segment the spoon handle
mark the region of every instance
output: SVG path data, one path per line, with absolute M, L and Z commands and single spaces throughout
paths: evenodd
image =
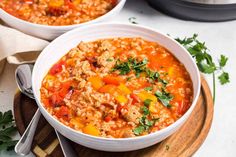
M 29 154 L 29 153 L 31 149 L 32 142 L 34 137 L 35 131 L 37 127 L 37 125 L 41 115 L 41 113 L 39 109 L 38 108 L 30 123 L 27 127 L 26 130 L 18 142 L 15 147 L 15 151 L 17 154 L 25 156 L 25 155 Z
M 55 131 L 59 141 L 61 147 L 64 155 L 64 157 L 76 157 L 76 156 L 78 157 L 75 152 L 74 150 L 70 145 L 67 139 L 62 135 L 55 129 Z

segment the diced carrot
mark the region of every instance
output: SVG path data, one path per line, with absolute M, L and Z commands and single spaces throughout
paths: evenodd
M 106 75 L 108 76 L 106 76 L 102 79 L 104 83 L 105 82 L 107 84 L 119 85 L 120 83 L 124 82 L 124 79 L 122 77 L 118 76 Z
M 89 80 L 87 81 L 91 82 L 93 88 L 95 88 L 97 90 L 103 86 L 104 84 L 101 78 L 97 76 L 94 76 L 87 79 Z
M 127 95 L 131 93 L 131 90 L 130 92 L 129 88 L 126 87 L 125 84 L 121 83 L 118 87 L 118 90 L 119 88 L 121 92 L 124 92 L 122 93 Z
M 99 136 L 100 135 L 100 131 L 92 124 L 89 124 L 83 128 L 82 131 L 87 134 L 95 136 Z
M 112 84 L 108 85 L 105 85 L 101 87 L 98 91 L 102 93 L 108 93 L 112 95 L 116 92 L 117 88 L 115 85 L 110 85 Z
M 133 94 L 130 94 L 130 96 L 132 99 L 132 104 L 134 104 L 140 102 L 140 101 L 139 97 L 135 94 L 131 93 Z

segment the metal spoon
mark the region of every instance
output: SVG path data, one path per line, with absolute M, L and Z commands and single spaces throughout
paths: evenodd
M 39 109 L 38 108 L 30 123 L 26 129 L 24 133 L 18 142 L 15 147 L 15 151 L 17 154 L 25 156 L 25 155 L 29 154 L 34 136 L 41 113 Z M 34 99 L 34 96 L 32 90 L 32 81 L 31 83 L 33 65 L 31 64 L 24 64 L 19 66 L 18 66 L 15 72 L 15 77 L 17 84 L 18 87 L 22 93 L 31 98 Z M 55 130 L 57 136 L 64 155 L 66 157 L 74 157 L 77 155 L 76 154 L 72 148 L 70 146 L 66 138 L 60 134 L 60 133 Z

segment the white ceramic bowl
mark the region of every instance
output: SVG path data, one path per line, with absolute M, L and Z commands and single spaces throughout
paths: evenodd
M 0 18 L 6 23 L 10 26 L 19 30 L 23 32 L 24 33 L 37 37 L 48 40 L 52 40 L 64 33 L 68 31 L 78 27 L 87 25 L 99 22 L 106 21 L 107 21 L 117 15 L 123 7 L 126 1 L 127 0 L 118 0 L 118 4 L 111 10 L 107 13 L 95 19 L 84 23 L 71 25 L 65 26 L 52 26 L 37 24 L 22 20 L 6 12 L 2 9 L 0 7 Z
M 63 135 L 73 141 L 84 146 L 99 150 L 110 151 L 127 151 L 139 149 L 147 147 L 157 143 L 161 141 L 169 136 L 175 132 L 188 118 L 195 107 L 200 90 L 200 77 L 198 69 L 194 61 L 187 51 L 179 44 L 173 39 L 168 36 L 161 33 L 155 30 L 135 25 L 130 24 L 96 24 L 85 27 L 81 27 L 74 30 L 68 32 L 59 37 L 49 44 L 43 51 L 38 58 L 34 66 L 32 78 L 33 86 L 33 91 L 40 110 L 49 123 Z M 112 139 L 92 136 L 79 132 L 68 127 L 64 125 L 48 113 L 45 109 L 40 102 L 40 91 L 41 83 L 44 77 L 53 64 L 56 62 L 72 48 L 77 46 L 80 41 L 91 41 L 103 38 L 111 38 L 113 37 L 141 37 L 147 40 L 157 42 L 165 47 L 175 56 L 183 63 L 190 75 L 193 83 L 194 95 L 193 103 L 187 112 L 179 119 L 174 123 L 166 128 L 151 134 L 143 136 L 131 138 L 116 139 Z

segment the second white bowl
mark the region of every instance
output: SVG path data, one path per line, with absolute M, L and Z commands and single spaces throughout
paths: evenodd
M 64 33 L 68 31 L 78 27 L 87 25 L 99 22 L 106 21 L 107 21 L 119 13 L 123 7 L 126 1 L 127 0 L 118 0 L 118 4 L 111 10 L 107 13 L 95 19 L 84 23 L 72 25 L 64 26 L 52 26 L 37 24 L 22 20 L 6 12 L 2 9 L 0 7 L 0 18 L 6 23 L 10 26 L 19 30 L 23 32 L 24 33 L 37 37 L 48 40 L 52 40 Z

